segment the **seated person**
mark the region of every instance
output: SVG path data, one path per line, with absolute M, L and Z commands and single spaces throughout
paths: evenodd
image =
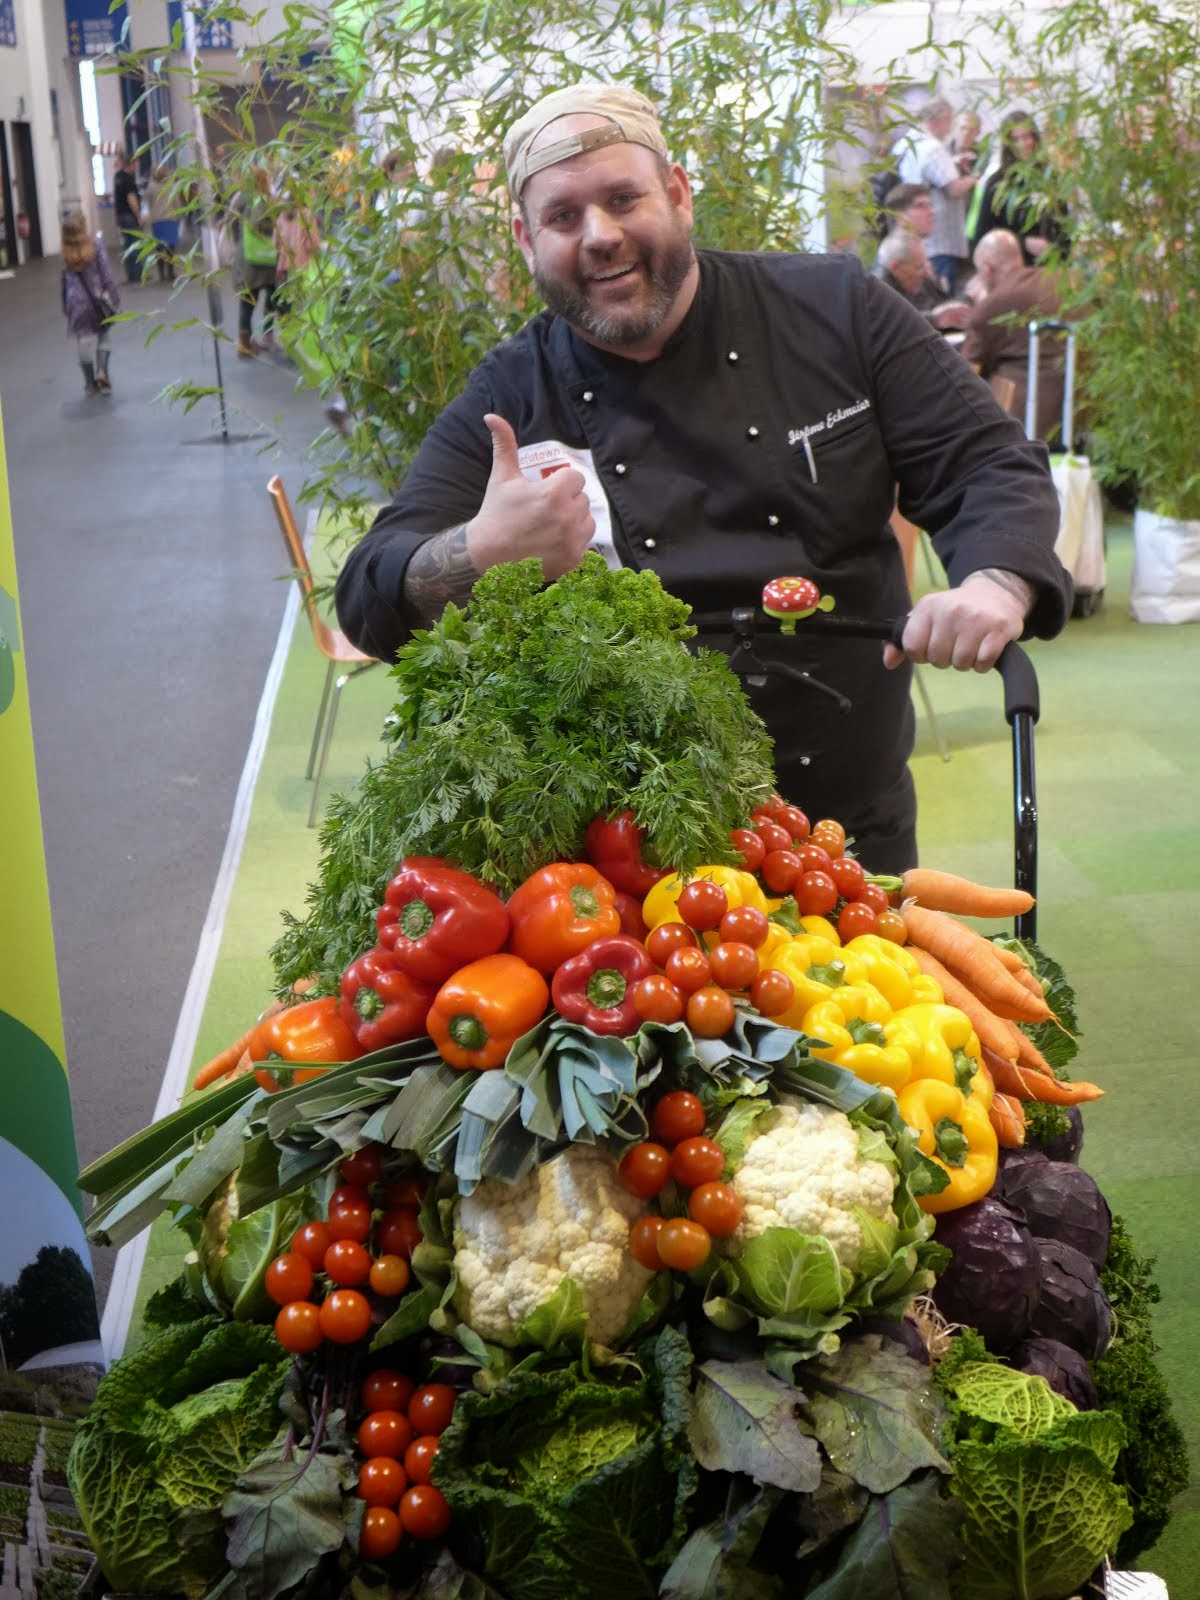
M 1010 379 L 1017 385 L 1012 414 L 1023 421 L 1028 377 L 1028 322 L 1062 318 L 1062 300 L 1057 278 L 1052 268 L 1025 266 L 1019 237 L 1007 229 L 993 229 L 981 238 L 974 252 L 975 269 L 984 289 L 984 298 L 970 309 L 962 352 L 986 381 L 996 376 Z M 1064 346 L 1060 336 L 1045 336 L 1039 343 L 1036 436 L 1052 441 L 1059 433 L 1064 387 Z
M 935 326 L 943 331 L 965 327 L 970 308 L 965 302 L 948 300 L 941 282 L 931 271 L 921 238 L 904 228 L 896 228 L 881 244 L 873 274 L 898 293 Z

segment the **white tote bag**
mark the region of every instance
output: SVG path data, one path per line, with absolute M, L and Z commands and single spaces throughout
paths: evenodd
M 1138 622 L 1165 623 L 1200 621 L 1200 521 L 1185 521 L 1155 514 L 1138 508 L 1134 520 L 1134 556 L 1130 598 L 1130 613 Z
M 1073 454 L 1051 456 L 1051 472 L 1060 502 L 1060 523 L 1055 552 L 1073 578 L 1077 591 L 1103 591 L 1106 581 L 1103 509 L 1099 487 L 1092 475 L 1089 459 Z

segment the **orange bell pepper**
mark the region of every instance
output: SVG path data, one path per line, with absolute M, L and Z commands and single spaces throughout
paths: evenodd
M 541 973 L 547 976 L 599 938 L 607 938 L 621 933 L 621 918 L 613 885 L 590 863 L 553 863 L 535 872 L 520 885 L 507 903 L 512 929 L 507 948 Z
M 441 1056 L 453 1067 L 487 1069 L 501 1067 L 513 1043 L 541 1019 L 550 997 L 549 987 L 540 972 L 513 953 L 499 953 L 468 964 L 442 984 L 427 1018 L 426 1027 Z
M 340 1003 L 337 997 L 327 996 L 276 1011 L 259 1023 L 247 1048 L 247 1054 L 254 1063 L 280 1062 L 279 1067 L 257 1066 L 255 1080 L 269 1093 L 318 1077 L 329 1065 L 357 1060 L 364 1052 L 340 1013 Z

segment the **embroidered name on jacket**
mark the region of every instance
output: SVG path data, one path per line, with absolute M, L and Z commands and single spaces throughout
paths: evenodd
M 848 406 L 827 412 L 825 417 L 802 427 L 791 429 L 788 434 L 788 445 L 804 444 L 811 436 L 823 433 L 845 420 L 871 408 L 871 401 L 866 397 Z

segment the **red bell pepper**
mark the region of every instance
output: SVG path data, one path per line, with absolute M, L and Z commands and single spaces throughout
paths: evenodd
M 544 977 L 514 954 L 499 952 L 472 963 L 458 971 L 439 989 L 427 1019 L 428 1031 L 441 1056 L 454 1068 L 500 1068 L 514 1042 L 536 1024 L 544 1013 L 550 995 Z
M 615 904 L 616 890 L 595 868 L 588 863 L 553 863 L 535 872 L 519 886 L 507 903 L 512 929 L 508 948 L 546 976 L 597 939 L 621 932 L 621 916 Z
M 644 861 L 640 850 L 646 832 L 636 821 L 632 810 L 627 810 L 610 817 L 598 817 L 588 827 L 585 837 L 585 854 L 616 889 L 643 898 L 658 880 L 667 875 L 666 871 Z
M 353 961 L 341 977 L 340 1015 L 363 1051 L 369 1052 L 424 1035 L 427 1015 L 436 993 L 435 986 L 421 983 L 400 968 L 392 951 L 377 944 Z
M 375 915 L 379 943 L 394 954 L 397 966 L 411 978 L 435 989 L 462 966 L 501 950 L 507 939 L 511 925 L 508 910 L 495 892 L 464 871 L 426 858 L 407 858 L 387 888 L 384 904 Z
M 656 972 L 655 964 L 644 946 L 626 935 L 616 935 L 596 942 L 558 968 L 552 980 L 551 993 L 554 1006 L 564 1018 L 582 1025 L 597 1034 L 626 1036 L 637 1031 L 643 1020 L 634 1006 L 633 991 L 639 980 Z

